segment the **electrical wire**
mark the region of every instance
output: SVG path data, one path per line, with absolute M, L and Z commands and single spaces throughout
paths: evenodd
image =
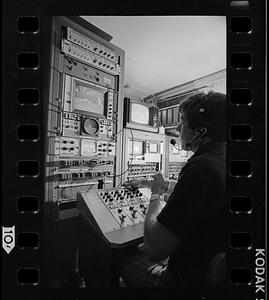
M 128 166 L 127 170 L 126 170 L 123 172 L 119 174 L 111 175 L 105 175 L 105 177 L 119 177 L 125 174 L 129 171 L 130 167 L 133 164 L 129 164 L 129 161 L 128 164 L 127 162 Z M 129 129 L 131 133 L 132 137 L 132 148 L 131 159 L 130 159 L 132 162 L 133 158 L 133 151 L 134 145 L 133 141 L 134 139 L 132 129 Z M 121 177 L 121 182 L 118 187 L 121 185 L 122 185 L 122 179 Z

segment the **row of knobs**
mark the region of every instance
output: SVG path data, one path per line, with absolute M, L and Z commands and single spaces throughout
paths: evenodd
M 119 200 L 123 201 L 125 197 L 128 197 L 128 195 L 131 199 L 135 197 L 136 196 L 140 196 L 140 198 L 143 194 L 137 190 L 129 191 L 131 190 L 123 190 L 121 191 L 117 190 L 115 191 L 110 193 L 106 191 L 106 192 L 100 194 L 100 195 L 106 203 L 107 201 L 112 202 L 113 202 L 113 199 L 112 194 L 114 194 L 114 197 L 118 200 Z M 118 208 L 118 213 L 122 215 L 119 216 L 121 223 L 124 223 L 127 216 L 128 215 L 122 214 L 123 210 L 122 208 Z M 133 218 L 136 218 L 137 209 L 135 209 L 133 205 L 130 205 L 129 209 Z M 140 205 L 139 205 L 142 210 L 142 213 L 145 214 L 147 209 L 142 202 Z
M 135 207 L 131 206 L 130 206 L 129 210 L 131 211 L 131 214 L 133 218 L 137 218 L 136 217 L 137 210 L 133 208 Z M 127 215 L 123 215 L 123 214 L 119 216 L 119 220 L 120 219 L 122 223 L 124 223 L 126 216 Z M 147 209 L 144 205 L 145 204 L 140 204 L 140 207 L 143 208 L 142 213 L 145 214 Z M 120 207 L 118 210 L 118 213 L 122 213 L 123 210 Z

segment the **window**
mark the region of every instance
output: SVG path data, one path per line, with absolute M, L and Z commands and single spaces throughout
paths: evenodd
M 173 124 L 178 124 L 179 120 L 178 115 L 178 107 L 174 107 L 173 110 Z
M 165 109 L 161 111 L 162 113 L 162 125 L 164 125 L 165 126 L 167 122 L 167 116 L 166 118 L 167 112 L 167 110 Z
M 170 126 L 173 122 L 173 108 L 169 109 L 167 111 L 167 122 Z

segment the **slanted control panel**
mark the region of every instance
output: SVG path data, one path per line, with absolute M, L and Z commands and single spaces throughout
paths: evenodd
M 144 188 L 136 189 L 129 189 L 117 188 L 115 189 L 109 189 L 101 191 L 95 191 L 85 192 L 78 194 L 78 206 L 81 213 L 97 231 L 101 232 L 110 244 L 120 246 L 120 245 L 143 237 L 143 225 L 148 206 L 151 193 L 149 189 Z

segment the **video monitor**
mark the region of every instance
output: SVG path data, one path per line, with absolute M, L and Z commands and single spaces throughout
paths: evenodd
M 149 145 L 149 152 L 152 153 L 157 153 L 158 151 L 158 145 L 159 144 L 155 143 L 150 142 Z
M 144 154 L 143 147 L 143 141 L 131 141 L 130 139 L 129 144 L 129 154 L 132 155 L 142 155 Z
M 93 85 L 87 82 L 75 79 L 73 81 L 73 89 L 72 87 L 73 93 L 72 102 L 73 110 L 74 112 L 79 111 L 85 112 L 89 114 L 93 113 L 94 114 L 100 115 L 104 115 L 104 95 L 106 91 L 106 89 Z
M 146 106 L 142 104 L 133 102 L 131 104 L 131 121 L 137 123 L 139 123 L 145 125 L 149 125 L 149 108 Z

